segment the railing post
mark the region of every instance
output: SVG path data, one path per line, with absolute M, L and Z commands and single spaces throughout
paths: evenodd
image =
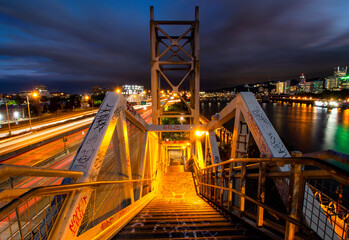
M 21 224 L 20 215 L 18 211 L 18 209 L 16 206 L 15 211 L 16 217 L 17 219 L 18 227 L 21 238 L 21 239 L 25 239 L 23 237 L 23 234 Z M 11 177 L 10 176 L 9 180 L 11 188 L 12 190 L 14 187 L 13 182 L 13 178 Z
M 266 163 L 264 162 L 260 162 L 259 165 L 259 169 L 258 188 L 258 200 L 263 203 L 264 203 L 265 199 L 265 190 L 266 172 Z M 257 208 L 257 227 L 261 227 L 263 226 L 264 208 L 259 206 Z M 263 157 L 262 155 L 261 157 Z
M 291 166 L 289 186 L 288 201 L 288 210 L 289 216 L 297 220 L 301 220 L 301 212 L 304 188 L 304 184 L 305 184 L 304 180 L 302 176 L 302 164 L 292 164 Z M 293 224 L 287 221 L 286 226 L 285 239 L 289 240 L 291 239 L 295 239 L 295 235 L 298 230 L 298 228 Z M 301 157 L 302 153 L 298 152 L 293 152 L 292 155 L 294 157 Z
M 233 189 L 233 185 L 231 175 L 232 175 L 232 171 L 233 163 L 229 163 L 228 180 L 228 187 L 229 189 Z M 228 191 L 228 207 L 229 211 L 231 211 L 233 206 L 233 193 L 232 191 Z
M 222 165 L 220 171 L 220 181 L 219 185 L 220 187 L 224 187 L 224 170 L 226 165 Z M 220 206 L 223 207 L 224 195 L 223 197 L 224 193 L 224 190 L 222 189 L 219 190 L 220 194 Z
M 240 183 L 240 192 L 243 194 L 245 194 L 246 182 L 246 163 L 244 162 L 242 162 L 241 165 Z M 240 211 L 239 213 L 240 217 L 242 216 L 245 210 L 245 199 L 242 195 L 240 198 Z

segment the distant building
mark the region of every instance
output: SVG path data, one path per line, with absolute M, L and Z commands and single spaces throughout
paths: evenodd
M 27 95 L 31 96 L 29 95 L 33 92 L 31 91 L 20 91 L 19 95 L 22 99 L 26 99 Z
M 325 81 L 325 89 L 328 90 L 336 90 L 338 91 L 342 89 L 349 89 L 349 83 L 347 77 L 347 67 L 339 67 L 339 66 L 334 69 L 334 75 L 326 78 Z
M 295 94 L 297 91 L 297 85 L 292 85 L 294 86 L 290 86 L 289 93 L 291 94 Z
M 328 90 L 339 90 L 340 82 L 340 78 L 335 76 L 332 76 L 325 78 L 325 89 Z
M 347 76 L 347 67 L 337 67 L 334 71 L 335 78 L 336 77 L 340 79 L 339 84 L 339 88 L 342 89 L 349 89 L 349 76 Z
M 341 67 L 337 66 L 339 67 L 335 68 L 334 72 L 334 76 L 337 77 L 343 77 L 347 76 L 347 65 L 344 69 L 344 67 Z
M 323 84 L 324 82 L 320 80 L 316 80 L 316 81 L 311 82 L 311 84 L 310 88 L 311 92 L 316 94 L 321 93 L 324 91 Z
M 344 76 L 346 77 L 341 77 L 341 83 L 340 88 L 343 89 L 349 89 L 349 76 Z
M 69 97 L 69 94 L 67 94 L 63 92 L 51 92 L 51 96 L 54 97 L 63 97 L 64 98 Z
M 311 82 L 305 82 L 304 87 L 304 92 L 306 93 L 310 93 L 311 91 Z
M 290 86 L 290 82 L 288 79 L 287 81 L 279 82 L 281 81 L 277 82 L 276 89 L 276 93 L 279 94 L 289 94 L 290 90 L 289 91 Z
M 125 85 L 121 86 L 123 87 L 123 94 L 129 95 L 136 94 L 141 94 L 143 92 L 144 88 L 144 86 L 138 85 Z
M 301 93 L 305 92 L 306 79 L 304 75 L 304 74 L 303 72 L 299 78 L 299 82 L 297 90 L 300 94 Z
M 45 97 L 50 98 L 51 96 L 48 90 L 47 86 L 43 85 L 39 85 L 35 86 L 35 91 L 37 91 L 40 96 L 41 97 Z

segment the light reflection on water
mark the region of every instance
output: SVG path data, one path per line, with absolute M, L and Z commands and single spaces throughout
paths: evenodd
M 263 103 L 261 105 L 269 119 L 289 150 L 299 150 L 304 153 L 330 149 L 333 149 L 344 153 L 349 154 L 349 109 L 344 110 L 340 109 L 328 109 L 304 104 L 270 103 Z M 216 102 L 203 102 L 201 105 L 201 112 L 204 116 L 209 117 L 222 109 L 228 102 L 220 102 L 220 105 Z

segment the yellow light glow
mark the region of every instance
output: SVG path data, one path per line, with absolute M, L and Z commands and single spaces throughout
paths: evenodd
M 146 94 L 146 91 L 144 89 L 143 94 Z
M 186 147 L 187 146 L 182 146 L 182 149 L 185 149 Z
M 32 96 L 36 98 L 37 96 L 38 98 L 38 93 L 37 92 L 33 92 Z
M 89 96 L 85 96 L 85 100 L 88 100 L 89 98 Z
M 164 93 L 164 90 L 161 90 L 161 93 Z
M 202 135 L 207 134 L 208 136 L 208 132 L 204 131 L 199 131 L 198 129 L 195 133 L 197 137 L 201 137 Z
M 120 93 L 122 91 L 120 89 L 116 89 L 116 93 Z

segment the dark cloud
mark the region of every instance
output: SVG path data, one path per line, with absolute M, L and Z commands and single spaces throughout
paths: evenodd
M 27 89 L 38 83 L 69 92 L 89 90 L 93 85 L 112 87 L 126 83 L 139 83 L 150 87 L 149 38 L 149 5 L 155 5 L 155 19 L 193 19 L 194 7 L 197 3 L 200 7 L 201 73 L 202 89 L 227 87 L 241 84 L 267 80 L 270 72 L 272 79 L 293 79 L 302 72 L 311 77 L 327 75 L 335 65 L 347 65 L 349 61 L 349 37 L 348 16 L 339 16 L 338 12 L 349 5 L 345 0 L 339 1 L 335 4 L 323 0 L 295 1 L 205 1 L 199 2 L 177 1 L 154 2 L 136 1 L 13 1 L 7 0 L 0 3 L 0 30 L 3 36 L 0 42 L 0 75 L 1 91 L 17 91 Z

